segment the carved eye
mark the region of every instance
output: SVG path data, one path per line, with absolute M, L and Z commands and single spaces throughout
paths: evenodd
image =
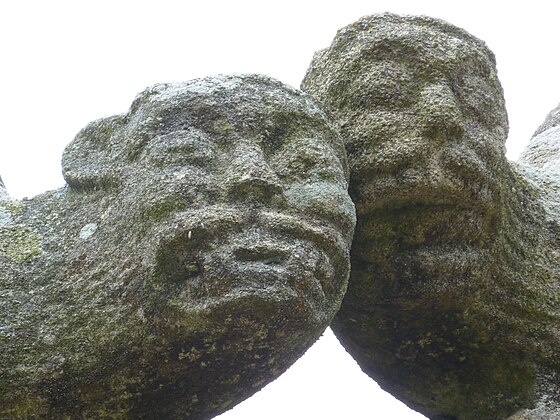
M 156 136 L 147 144 L 143 154 L 144 158 L 157 166 L 174 165 L 208 166 L 216 155 L 216 144 L 203 132 L 193 129 L 187 129 Z
M 272 155 L 282 148 L 287 138 L 291 135 L 292 124 L 296 124 L 296 121 L 291 121 L 288 116 L 280 114 L 270 117 L 264 124 L 263 136 L 263 141 L 262 143 L 263 149 L 267 155 Z
M 300 139 L 299 142 L 291 147 L 286 147 L 279 153 L 278 158 L 273 160 L 272 164 L 279 178 L 288 183 L 310 180 L 319 181 L 344 181 L 343 175 L 344 171 L 339 160 L 329 146 L 319 144 L 318 140 L 311 138 L 307 139 Z
M 351 83 L 350 92 L 346 93 L 345 96 L 350 96 L 355 98 L 354 106 L 363 109 L 370 109 L 378 107 L 391 108 L 401 108 L 409 106 L 414 102 L 417 89 L 417 81 L 413 80 L 409 71 L 393 62 L 382 62 L 373 63 L 368 70 L 363 73 L 362 77 Z
M 459 79 L 456 84 L 455 91 L 457 96 L 461 102 L 463 109 L 463 115 L 468 118 L 485 125 L 492 125 L 495 120 L 498 120 L 501 113 L 498 108 L 495 93 L 497 89 L 488 79 L 474 74 L 469 74 Z

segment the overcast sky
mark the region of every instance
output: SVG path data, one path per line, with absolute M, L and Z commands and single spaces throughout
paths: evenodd
M 558 36 L 558 12 L 553 1 L 510 2 L 470 1 L 466 2 L 394 0 L 386 1 L 291 1 L 273 2 L 197 1 L 29 1 L 4 1 L 0 5 L 0 73 L 2 86 L 0 100 L 0 173 L 11 195 L 16 198 L 28 197 L 63 185 L 60 169 L 60 157 L 65 146 L 81 128 L 94 119 L 126 111 L 135 95 L 149 85 L 160 82 L 181 81 L 218 73 L 265 73 L 297 88 L 315 51 L 328 46 L 337 30 L 364 15 L 387 11 L 410 14 L 424 14 L 445 19 L 483 39 L 496 54 L 500 78 L 504 87 L 510 122 L 508 157 L 515 159 L 548 112 L 560 102 Z M 288 419 L 406 419 L 423 418 L 380 390 L 347 355 L 331 333 L 325 336 L 283 376 L 250 399 L 221 416 L 219 420 Z

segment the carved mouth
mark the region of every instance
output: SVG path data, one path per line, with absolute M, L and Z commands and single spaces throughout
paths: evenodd
M 159 245 L 158 265 L 162 267 L 161 281 L 175 290 L 186 300 L 197 301 L 202 305 L 214 305 L 222 301 L 241 299 L 258 296 L 276 301 L 307 301 L 309 306 L 320 312 L 331 306 L 337 306 L 335 301 L 344 287 L 348 271 L 348 237 L 326 223 L 320 224 L 306 220 L 304 216 L 297 218 L 291 215 L 274 211 L 259 211 L 239 221 L 239 209 L 230 210 L 223 207 L 214 211 L 206 210 L 195 215 L 183 213 L 178 215 L 167 240 L 162 240 Z
M 309 241 L 295 238 L 290 242 L 278 239 L 272 236 L 255 240 L 249 233 L 241 238 L 237 238 L 233 247 L 227 244 L 215 250 L 218 262 L 233 272 L 232 281 L 230 285 L 231 290 L 263 290 L 269 287 L 281 289 L 287 287 L 294 290 L 301 290 L 311 287 L 317 289 L 324 296 L 324 288 L 329 286 L 320 282 L 324 279 L 317 278 L 318 265 L 331 263 L 324 250 Z
M 430 211 L 445 210 L 453 208 L 464 210 L 478 209 L 484 212 L 488 212 L 495 207 L 496 185 L 478 182 L 468 182 L 457 177 L 444 177 L 439 175 L 431 177 L 410 176 L 409 178 L 390 174 L 380 173 L 367 180 L 357 184 L 352 192 L 353 199 L 355 200 L 357 213 L 362 215 L 382 210 L 416 209 L 420 211 Z
M 490 200 L 490 196 L 469 194 L 467 190 L 453 190 L 443 185 L 440 189 L 434 186 L 400 185 L 398 189 L 387 187 L 388 182 L 380 185 L 372 185 L 372 190 L 363 189 L 356 205 L 360 210 L 354 243 L 364 247 L 363 252 L 357 248 L 353 251 L 356 256 L 364 252 L 371 255 L 387 253 L 390 248 L 396 253 L 412 251 L 418 249 L 435 249 L 439 247 L 444 252 L 457 246 L 485 246 L 495 235 L 498 224 L 499 214 L 495 203 Z M 389 179 L 386 175 L 383 179 Z
M 242 246 L 234 249 L 233 253 L 239 262 L 258 263 L 269 266 L 274 266 L 283 265 L 289 257 L 288 250 L 280 248 L 260 245 L 254 246 Z
M 340 249 L 346 249 L 351 241 L 351 232 L 342 232 L 329 222 L 324 220 L 313 220 L 305 215 L 292 215 L 288 213 L 273 210 L 259 209 L 251 213 L 244 209 L 235 207 L 216 205 L 218 206 L 209 206 L 202 209 L 178 212 L 173 217 L 168 224 L 168 232 L 163 234 L 164 242 L 173 241 L 187 243 L 194 243 L 201 238 L 207 243 L 223 241 L 225 231 L 236 232 L 240 234 L 252 227 L 257 227 L 264 233 L 269 233 L 277 237 L 295 238 L 314 242 L 321 247 L 326 247 Z M 258 246 L 245 245 L 248 254 L 260 252 Z M 247 213 L 243 219 L 239 217 L 239 213 Z M 243 254 L 243 249 L 240 249 L 239 253 Z M 267 253 L 264 249 L 262 252 Z

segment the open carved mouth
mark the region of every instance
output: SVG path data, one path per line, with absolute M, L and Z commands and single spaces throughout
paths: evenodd
M 399 178 L 395 175 L 381 173 L 368 183 L 360 184 L 353 194 L 359 214 L 353 250 L 355 258 L 369 259 L 376 254 L 381 255 L 401 253 L 415 253 L 420 250 L 430 249 L 435 253 L 445 254 L 458 247 L 485 247 L 495 236 L 499 219 L 499 213 L 494 192 L 491 186 L 483 185 L 463 185 L 455 178 L 433 178 L 431 182 L 426 182 L 426 178 Z
M 288 249 L 265 247 L 267 246 L 242 246 L 234 249 L 233 253 L 238 261 L 249 263 L 258 263 L 269 266 L 274 266 L 283 265 L 289 257 L 289 253 Z
M 345 284 L 348 266 L 348 238 L 336 229 L 325 223 L 321 224 L 309 221 L 304 217 L 297 218 L 291 215 L 274 211 L 261 211 L 251 216 L 250 220 L 239 220 L 239 210 L 231 209 L 232 213 L 222 207 L 218 211 L 206 210 L 197 218 L 189 214 L 182 214 L 177 217 L 167 239 L 162 239 L 158 247 L 157 263 L 160 282 L 168 289 L 176 290 L 168 295 L 179 294 L 183 300 L 195 301 L 203 305 L 247 297 L 256 296 L 278 301 L 299 300 L 304 299 L 317 308 L 323 307 L 326 299 L 328 306 L 336 304 L 333 300 L 338 297 Z
M 420 210 L 432 210 L 456 208 L 462 210 L 477 209 L 484 213 L 490 211 L 496 206 L 497 186 L 493 183 L 469 181 L 456 176 L 444 176 L 440 174 L 423 176 L 419 175 L 402 176 L 386 173 L 378 173 L 370 176 L 361 182 L 356 183 L 351 191 L 356 207 L 357 213 L 361 215 L 382 210 L 390 211 L 408 208 Z

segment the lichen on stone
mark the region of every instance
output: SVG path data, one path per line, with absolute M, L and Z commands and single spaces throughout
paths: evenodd
M 322 333 L 339 309 L 349 275 L 349 251 L 355 219 L 354 207 L 348 195 L 348 168 L 341 137 L 321 107 L 310 96 L 263 75 L 221 75 L 182 83 L 156 85 L 137 96 L 128 113 L 92 122 L 65 148 L 62 171 L 68 186 L 22 202 L 2 201 L 5 215 L 0 235 L 0 417 L 51 418 L 211 418 L 247 398 L 285 371 Z
M 0 208 L 3 209 L 9 213 L 12 217 L 16 217 L 21 216 L 23 212 L 25 209 L 25 205 L 23 202 L 9 199 L 7 200 L 0 200 Z
M 36 231 L 26 226 L 17 224 L 0 227 L 0 255 L 8 258 L 18 263 L 23 263 L 33 258 L 38 257 L 41 253 L 41 237 Z
M 494 56 L 484 43 L 463 30 L 438 19 L 385 14 L 364 17 L 340 30 L 329 47 L 315 54 L 301 87 L 321 102 L 333 116 L 340 129 L 347 150 L 351 176 L 350 193 L 357 209 L 357 224 L 351 252 L 352 269 L 347 294 L 331 328 L 363 370 L 394 396 L 428 417 L 465 419 L 504 418 L 540 403 L 552 387 L 558 395 L 558 384 L 544 383 L 542 378 L 557 375 L 560 361 L 558 302 L 560 298 L 558 264 L 559 234 L 558 179 L 556 174 L 559 138 L 551 132 L 557 123 L 543 124 L 519 165 L 506 161 L 504 147 L 508 129 L 503 93 L 498 79 Z M 557 400 L 552 411 L 559 417 Z M 535 411 L 529 418 L 539 418 Z

